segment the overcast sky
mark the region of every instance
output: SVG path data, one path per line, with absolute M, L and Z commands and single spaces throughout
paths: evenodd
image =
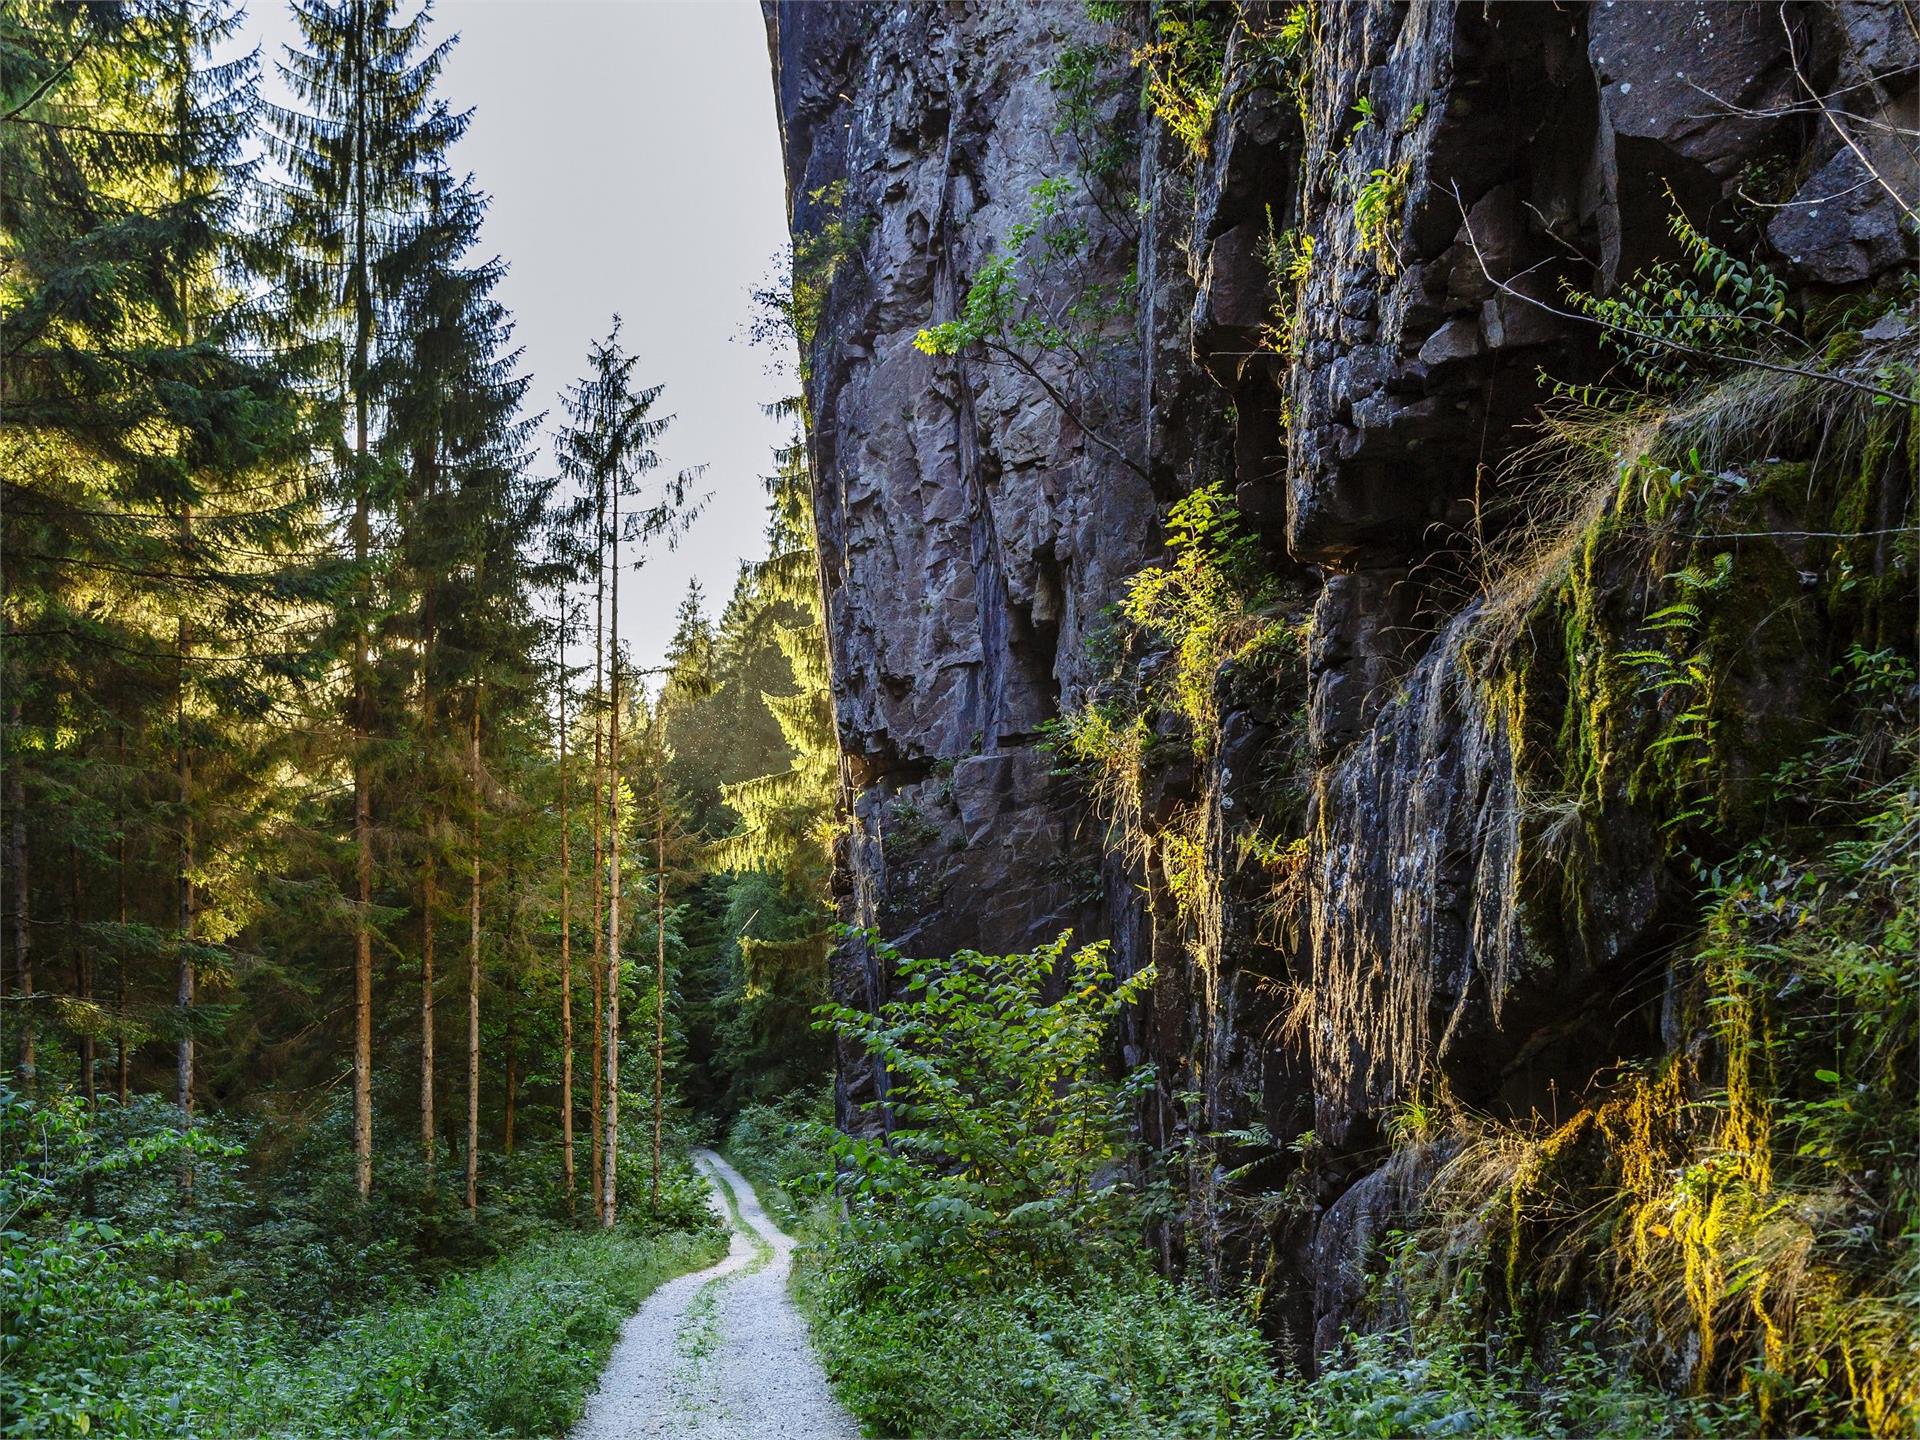
M 621 629 L 639 665 L 655 664 L 672 632 L 674 613 L 690 577 L 702 581 L 712 613 L 725 605 L 740 559 L 762 555 L 765 498 L 760 481 L 785 430 L 760 410 L 792 385 L 768 371 L 774 357 L 746 343 L 750 295 L 785 242 L 783 181 L 764 27 L 753 0 L 438 0 L 434 32 L 460 34 L 440 87 L 454 108 L 473 108 L 471 127 L 452 157 L 492 198 L 482 243 L 511 265 L 499 294 L 515 319 L 534 410 L 547 410 L 549 434 L 559 415 L 558 394 L 584 370 L 589 340 L 604 335 L 616 310 L 641 383 L 665 383 L 663 407 L 678 417 L 659 448 L 665 468 L 706 465 L 707 510 L 676 553 L 658 552 L 622 580 Z M 250 0 L 249 28 L 260 44 L 269 97 L 283 99 L 273 64 L 295 31 L 276 0 Z

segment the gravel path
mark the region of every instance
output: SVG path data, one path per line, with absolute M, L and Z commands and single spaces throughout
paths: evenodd
M 822 1369 L 812 1350 L 805 1322 L 786 1292 L 794 1241 L 771 1222 L 746 1179 L 712 1151 L 697 1150 L 694 1161 L 709 1178 L 731 1188 L 739 1211 L 727 1256 L 715 1266 L 663 1284 L 626 1324 L 572 1440 L 627 1440 L 631 1437 L 673 1437 L 677 1440 L 731 1440 L 744 1436 L 789 1440 L 856 1440 L 860 1429 L 832 1398 Z M 709 1201 L 723 1218 L 729 1218 L 718 1186 Z

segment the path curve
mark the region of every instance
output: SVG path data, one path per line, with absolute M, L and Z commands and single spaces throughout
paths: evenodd
M 803 1319 L 786 1291 L 795 1242 L 768 1218 L 750 1184 L 712 1150 L 695 1150 L 694 1161 L 706 1176 L 732 1188 L 742 1224 L 732 1226 L 729 1253 L 719 1264 L 663 1284 L 626 1323 L 572 1440 L 634 1440 L 638 1437 L 672 1437 L 676 1440 L 727 1440 L 747 1435 L 775 1440 L 857 1440 L 860 1428 L 832 1398 Z M 731 1222 L 717 1185 L 708 1202 Z

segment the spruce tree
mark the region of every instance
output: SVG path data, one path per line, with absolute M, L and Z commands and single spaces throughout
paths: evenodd
M 611 605 L 605 632 L 613 636 L 607 671 L 605 783 L 606 849 L 606 918 L 596 995 L 598 1099 L 596 1121 L 599 1220 L 610 1229 L 617 1213 L 618 1117 L 621 869 L 620 740 L 623 701 L 618 637 L 619 589 L 623 542 L 664 537 L 671 543 L 698 508 L 688 503 L 695 472 L 681 471 L 622 518 L 621 499 L 642 494 L 642 481 L 659 467 L 654 445 L 671 419 L 651 414 L 663 387 L 635 388 L 632 376 L 638 360 L 621 349 L 617 314 L 608 338 L 590 345 L 587 375 L 568 389 L 562 400 L 566 421 L 556 444 L 562 475 L 576 487 L 569 515 L 575 530 L 590 528 L 586 550 L 597 587 L 605 583 Z M 600 672 L 601 622 L 596 621 L 596 680 Z M 596 781 L 596 816 L 600 805 L 600 782 Z M 601 865 L 596 843 L 596 889 Z
M 527 382 L 518 372 L 509 319 L 493 293 L 503 269 L 494 259 L 468 265 L 486 203 L 472 188 L 441 171 L 428 177 L 426 214 L 399 257 L 406 279 L 396 299 L 394 339 L 382 356 L 388 407 L 383 447 L 409 478 L 399 509 L 400 544 L 394 587 L 411 590 L 407 605 L 395 605 L 384 633 L 416 660 L 419 673 L 401 687 L 419 700 L 413 736 L 412 797 L 393 796 L 389 811 L 426 832 L 424 874 L 433 876 L 450 803 L 448 758 L 441 742 L 448 702 L 457 700 L 468 734 L 464 770 L 468 882 L 468 972 L 466 1201 L 477 1205 L 482 943 L 488 770 L 483 742 L 504 741 L 513 717 L 534 712 L 544 696 L 544 669 L 535 658 L 545 646 L 546 627 L 533 602 L 550 569 L 535 564 L 529 544 L 541 535 L 548 484 L 533 476 L 528 446 L 534 423 L 519 413 Z M 431 1147 L 433 1002 L 430 950 L 435 916 L 422 914 L 422 1135 Z
M 352 506 L 347 539 L 357 577 L 341 620 L 351 654 L 351 693 L 347 707 L 353 789 L 351 825 L 354 869 L 353 1140 L 357 1189 L 364 1197 L 372 1186 L 372 1032 L 374 687 L 372 646 L 386 557 L 374 554 L 374 518 L 391 512 L 401 485 L 396 453 L 377 445 L 373 426 L 390 398 L 376 361 L 406 276 L 404 263 L 418 234 L 430 181 L 445 171 L 442 157 L 467 123 L 432 92 L 452 41 L 427 45 L 425 6 L 404 20 L 391 0 L 292 0 L 302 44 L 289 47 L 280 69 L 297 106 L 272 110 L 272 152 L 286 176 L 266 253 L 280 272 L 289 330 L 323 347 L 314 385 L 335 412 L 352 418 L 333 446 L 332 493 Z
M 0 164 L 15 180 L 0 199 L 8 256 L 0 329 L 6 360 L 5 498 L 11 831 L 17 938 L 34 912 L 61 905 L 77 996 L 62 1012 L 78 1032 L 82 1090 L 92 1090 L 93 1037 L 114 1030 L 125 1058 L 134 962 L 162 953 L 174 971 L 165 1029 L 176 1039 L 174 1097 L 184 1110 L 194 1103 L 197 971 L 244 922 L 252 904 L 250 832 L 269 800 L 252 752 L 292 682 L 313 673 L 291 619 L 325 589 L 325 566 L 312 564 L 302 407 L 251 338 L 257 315 L 232 269 L 250 176 L 241 156 L 258 104 L 254 58 L 213 63 L 238 20 L 234 7 L 169 2 L 108 7 L 19 5 L 0 20 Z M 175 905 L 140 922 L 123 902 L 109 916 L 88 903 L 95 874 L 126 866 L 128 830 L 143 837 L 136 854 L 160 851 Z M 120 1002 L 110 1020 L 93 997 L 95 946 L 114 958 Z M 37 1020 L 23 1024 L 23 1059 L 31 1059 Z M 38 865 L 27 851 L 29 833 L 42 840 Z M 16 939 L 16 967 L 32 953 Z

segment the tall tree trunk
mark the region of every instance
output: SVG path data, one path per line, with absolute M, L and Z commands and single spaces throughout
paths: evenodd
M 561 586 L 560 627 L 556 645 L 559 656 L 559 724 L 558 753 L 560 773 L 560 984 L 562 1034 L 561 1100 L 563 1187 L 571 1212 L 576 1188 L 574 1140 L 574 1048 L 571 982 L 570 840 L 569 775 L 567 760 L 567 683 L 564 648 L 567 615 L 565 586 Z
M 468 1111 L 465 1203 L 470 1212 L 477 1210 L 477 1182 L 479 1127 L 480 1045 L 480 961 L 481 905 L 479 744 L 480 734 L 479 695 L 475 688 L 470 736 L 471 860 L 469 915 L 468 992 Z
M 605 778 L 604 736 L 605 556 L 606 545 L 605 484 L 601 479 L 596 497 L 596 589 L 594 703 L 594 756 L 592 794 L 593 898 L 593 946 L 591 968 L 593 1003 L 590 1116 L 591 1146 L 591 1199 L 595 1218 L 601 1215 L 603 1198 L 603 1105 L 605 974 L 603 805 Z
M 427 1187 L 431 1190 L 435 1185 L 436 1147 L 435 1098 L 435 991 L 437 880 L 436 859 L 430 847 L 423 866 L 422 902 L 423 914 L 421 1016 L 420 1134 Z M 437 824 L 429 838 L 429 847 L 437 841 Z
M 621 885 L 620 863 L 619 766 L 620 698 L 619 648 L 617 627 L 620 571 L 619 532 L 619 494 L 617 477 L 611 492 L 612 577 L 611 590 L 608 758 L 609 770 L 609 844 L 608 921 L 606 955 L 605 1074 L 605 1106 L 602 1169 L 601 1224 L 612 1229 L 616 1219 L 616 1183 L 618 1151 L 618 1126 L 620 927 L 619 917 Z
M 372 960 L 370 922 L 372 898 L 372 848 L 370 782 L 366 752 L 368 736 L 367 634 L 363 616 L 357 628 L 355 649 L 354 792 L 357 894 L 355 925 L 353 1098 L 353 1143 L 357 1193 L 364 1199 L 370 1195 L 372 1184 L 371 1043 L 372 1001 Z M 364 490 L 356 503 L 354 527 L 356 559 L 364 565 L 368 551 L 368 507 Z M 363 405 L 360 421 L 360 437 L 364 447 L 366 423 Z
M 98 1109 L 97 1079 L 95 1073 L 95 1042 L 93 1024 L 93 965 L 90 950 L 83 942 L 80 931 L 81 889 L 77 844 L 69 840 L 69 884 L 68 921 L 69 943 L 72 955 L 76 993 L 82 1005 L 85 1021 L 77 1040 L 77 1052 L 84 1103 L 90 1113 Z
M 187 736 L 185 668 L 189 643 L 189 629 L 183 616 L 177 630 L 176 708 L 178 787 L 181 832 L 177 884 L 177 944 L 176 1003 L 180 1030 L 176 1069 L 176 1103 L 183 1117 L 191 1116 L 193 1107 L 195 1044 L 192 1026 L 196 983 L 194 948 L 197 937 L 197 895 L 193 874 L 196 863 L 191 752 Z M 184 1201 L 191 1202 L 194 1176 L 191 1151 L 183 1151 L 178 1171 L 179 1185 Z M 183 533 L 190 522 L 182 518 Z
M 372 1003 L 371 905 L 372 901 L 372 827 L 368 756 L 370 692 L 368 677 L 368 581 L 365 571 L 370 551 L 370 497 L 366 470 L 369 447 L 370 407 L 367 385 L 374 318 L 369 261 L 368 130 L 364 9 L 356 7 L 350 64 L 354 78 L 353 247 L 353 281 L 356 302 L 355 345 L 351 380 L 355 413 L 355 503 L 352 533 L 358 571 L 353 664 L 353 738 L 354 820 L 358 906 L 355 915 L 355 1009 L 353 1075 L 353 1141 L 357 1192 L 364 1200 L 372 1191 L 371 1041 Z
M 11 814 L 11 866 L 14 883 L 14 959 L 20 1006 L 18 1071 L 23 1088 L 33 1089 L 37 1072 L 33 1018 L 34 992 L 30 923 L 29 846 L 25 812 L 24 749 L 22 742 L 23 710 L 17 698 L 11 708 L 8 801 Z
M 195 1057 L 192 1025 L 196 983 L 197 897 L 194 873 L 197 863 L 194 812 L 192 753 L 187 727 L 187 668 L 191 659 L 192 633 L 184 610 L 176 624 L 176 741 L 181 835 L 179 854 L 177 932 L 179 946 L 176 994 L 180 1027 L 176 1082 L 176 1103 L 184 1116 L 192 1113 Z M 190 79 L 192 59 L 188 39 L 190 18 L 185 0 L 173 9 L 177 83 L 174 90 L 175 126 L 182 136 L 187 132 L 191 100 Z M 187 273 L 178 273 L 176 338 L 184 344 L 192 341 L 192 304 Z M 181 501 L 178 526 L 183 567 L 189 563 L 193 547 L 193 516 L 191 504 Z M 175 173 L 176 194 L 184 201 L 189 190 L 184 156 Z M 183 1188 L 190 1193 L 193 1176 L 189 1151 L 181 1168 Z
M 124 1108 L 129 1102 L 129 1060 L 127 1040 L 128 1018 L 128 958 L 126 952 L 128 918 L 126 821 L 124 800 L 126 765 L 126 743 L 124 727 L 119 736 L 120 775 L 117 790 L 117 917 L 119 928 L 116 971 L 116 1089 L 119 1104 Z
M 517 1089 L 517 1011 L 520 998 L 517 985 L 508 998 L 504 1042 L 504 1110 L 502 1143 L 503 1153 L 510 1156 L 514 1153 Z
M 177 879 L 177 933 L 179 945 L 176 980 L 176 1001 L 180 1031 L 176 1070 L 176 1103 L 183 1115 L 192 1113 L 195 1057 L 192 1018 L 197 976 L 194 955 L 197 927 L 197 896 L 193 873 L 196 864 L 192 762 L 186 727 L 186 696 L 185 673 L 190 639 L 187 621 L 182 617 L 177 628 L 176 724 L 178 800 L 181 809 L 179 863 Z M 182 513 L 183 538 L 190 523 Z
M 650 1212 L 658 1214 L 659 1202 L 664 1102 L 664 1051 L 666 971 L 665 922 L 667 878 L 665 852 L 666 800 L 664 786 L 664 736 L 657 733 L 655 765 L 656 841 L 656 943 L 654 1063 L 652 1130 L 652 1165 L 650 1181 Z M 656 713 L 656 733 L 660 725 Z
M 421 1016 L 420 1137 L 428 1191 L 435 1189 L 436 1145 L 435 1095 L 435 983 L 437 888 L 437 858 L 434 848 L 439 842 L 442 818 L 436 805 L 430 812 L 426 850 L 422 867 L 423 938 L 422 943 Z M 435 733 L 432 694 L 432 666 L 436 634 L 436 621 L 433 588 L 428 585 L 423 603 L 422 652 L 421 726 L 426 746 L 431 747 Z

